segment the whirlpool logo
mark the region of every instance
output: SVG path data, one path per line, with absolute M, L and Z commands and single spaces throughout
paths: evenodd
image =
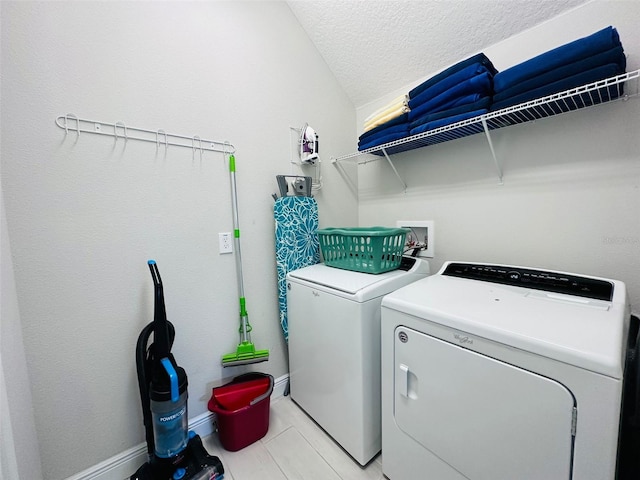
M 186 406 L 184 407 L 178 411 L 172 414 L 167 416 L 163 416 L 159 418 L 159 422 L 164 423 L 169 422 L 175 420 L 180 417 L 183 416 L 186 410 Z
M 473 339 L 467 336 L 459 334 L 454 334 L 454 339 L 458 341 L 458 343 L 463 344 L 468 344 L 472 345 L 473 343 Z

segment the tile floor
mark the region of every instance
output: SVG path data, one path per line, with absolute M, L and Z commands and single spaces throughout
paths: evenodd
M 210 454 L 220 458 L 225 468 L 225 480 L 383 480 L 380 454 L 363 468 L 343 450 L 302 410 L 287 396 L 272 400 L 270 414 L 269 431 L 261 440 L 237 452 L 229 452 L 223 449 L 216 434 L 204 438 L 204 444 Z

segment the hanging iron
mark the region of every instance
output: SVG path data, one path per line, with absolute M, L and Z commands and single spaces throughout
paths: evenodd
M 299 150 L 301 163 L 306 164 L 315 164 L 319 157 L 318 153 L 319 147 L 318 136 L 313 128 L 308 125 L 306 122 L 300 131 L 299 143 L 300 151 Z

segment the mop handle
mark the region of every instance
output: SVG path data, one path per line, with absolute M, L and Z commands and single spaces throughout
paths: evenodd
M 250 342 L 249 330 L 244 292 L 242 264 L 240 241 L 240 235 L 238 213 L 238 204 L 237 197 L 236 176 L 235 157 L 232 153 L 229 157 L 229 166 L 231 181 L 233 227 L 234 231 L 235 256 L 237 275 L 238 289 L 240 300 L 241 333 L 243 342 Z

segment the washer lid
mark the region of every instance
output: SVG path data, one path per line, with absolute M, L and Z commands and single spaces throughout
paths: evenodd
M 624 283 L 610 280 L 614 287 L 612 301 L 606 301 L 516 286 L 491 283 L 480 280 L 441 275 L 446 266 L 438 274 L 420 280 L 385 296 L 382 303 L 383 309 L 391 309 L 464 332 L 603 374 L 615 378 L 622 378 L 627 330 L 626 292 Z
M 402 270 L 395 270 L 379 274 L 369 274 L 341 269 L 321 264 L 317 264 L 290 272 L 287 276 L 290 281 L 300 280 L 341 292 L 349 296 L 354 296 L 359 301 L 365 301 L 388 293 L 419 277 Z

